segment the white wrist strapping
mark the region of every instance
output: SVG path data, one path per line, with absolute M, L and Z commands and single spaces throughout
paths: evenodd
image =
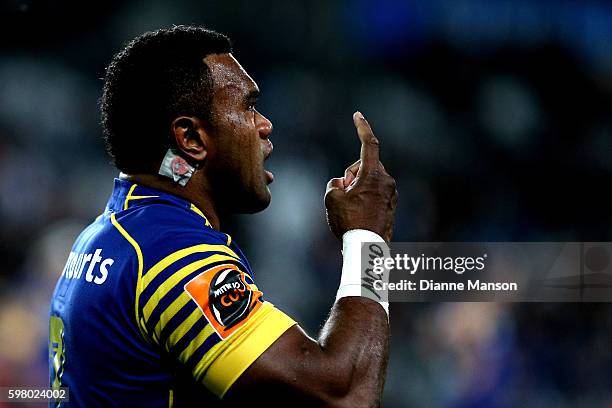
M 361 248 L 363 243 L 370 242 L 378 242 L 383 243 L 386 250 L 385 252 L 388 256 L 388 249 L 387 245 L 382 237 L 372 231 L 361 229 L 352 229 L 342 235 L 343 247 L 342 251 L 343 257 L 343 264 L 340 285 L 337 293 L 336 300 L 343 297 L 356 296 L 363 296 L 362 289 Z M 378 301 L 389 315 L 389 303 L 386 301 Z

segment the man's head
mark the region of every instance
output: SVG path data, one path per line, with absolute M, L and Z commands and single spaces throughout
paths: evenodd
M 162 160 L 168 148 L 177 149 L 182 157 L 199 169 L 186 187 L 204 190 L 221 212 L 256 212 L 269 205 L 270 195 L 267 185 L 272 179 L 263 169 L 263 161 L 271 152 L 271 144 L 268 139 L 272 129 L 271 123 L 254 109 L 258 91 L 257 86 L 231 54 L 231 46 L 228 38 L 216 32 L 197 27 L 178 26 L 143 34 L 129 43 L 124 50 L 115 55 L 107 69 L 101 103 L 102 123 L 108 150 L 117 168 L 127 174 L 157 174 Z

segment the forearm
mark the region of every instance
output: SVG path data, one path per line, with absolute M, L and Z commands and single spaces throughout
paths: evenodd
M 319 344 L 325 357 L 335 365 L 329 369 L 336 373 L 331 383 L 340 398 L 346 401 L 346 406 L 357 407 L 375 407 L 379 405 L 385 378 L 385 374 L 388 358 L 388 346 L 389 332 L 388 315 L 380 304 L 364 297 L 346 297 L 340 299 L 335 303 L 318 339 Z
M 371 407 L 379 406 L 384 383 L 388 354 L 389 327 L 388 320 L 388 303 L 383 300 L 379 303 L 362 296 L 361 252 L 363 243 L 374 242 L 388 255 L 387 243 L 391 241 L 395 207 L 397 202 L 397 192 L 394 179 L 387 173 L 379 159 L 379 143 L 363 115 L 356 111 L 353 118 L 361 144 L 360 159 L 346 169 L 344 177 L 331 179 L 328 183 L 325 195 L 327 220 L 333 233 L 343 241 L 343 267 L 336 301 L 318 339 L 311 338 L 297 325 L 287 330 L 240 376 L 226 397 L 235 406 L 241 401 L 247 403 L 257 397 L 267 398 L 266 405 L 281 406 L 291 403 L 301 406 L 342 408 Z

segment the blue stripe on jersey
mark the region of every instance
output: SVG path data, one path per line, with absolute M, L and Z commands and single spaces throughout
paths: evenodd
M 229 248 L 233 250 L 239 257 L 245 268 L 245 272 L 254 278 L 253 272 L 249 263 L 246 257 L 242 251 L 234 241 L 232 241 L 229 246 Z
M 234 264 L 239 267 L 242 265 L 236 261 L 224 260 L 222 261 L 214 262 L 189 274 L 170 289 L 166 295 L 161 298 L 154 308 L 149 319 L 145 322 L 150 333 L 152 333 L 159 320 L 161 315 L 170 305 L 174 300 L 184 292 L 184 285 L 205 270 L 218 265 L 227 264 Z M 145 303 L 141 294 L 141 307 L 144 307 Z M 164 279 L 159 284 L 166 280 Z
M 172 275 L 182 268 L 190 264 L 206 257 L 210 256 L 210 252 L 198 252 L 183 257 L 170 264 L 163 270 L 152 280 L 141 294 L 140 297 L 140 305 L 143 306 L 147 303 L 153 294 L 163 282 L 167 280 Z M 143 273 L 143 278 L 146 277 L 148 270 Z
M 214 331 L 203 343 L 191 356 L 187 365 L 187 366 L 191 372 L 209 350 L 221 341 L 221 338 Z
M 190 301 L 178 311 L 175 316 L 172 317 L 162 329 L 160 335 L 159 340 L 159 344 L 165 344 L 168 338 L 185 320 L 198 307 L 196 303 L 192 301 Z
M 197 320 L 192 326 L 178 342 L 174 345 L 170 345 L 170 352 L 177 357 L 182 353 L 189 344 L 208 324 L 207 320 L 203 317 Z

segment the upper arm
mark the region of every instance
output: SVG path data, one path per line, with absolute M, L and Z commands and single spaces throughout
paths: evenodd
M 257 287 L 240 257 L 223 243 L 193 245 L 168 255 L 144 272 L 137 293 L 139 320 L 148 338 L 190 370 L 196 380 L 202 383 L 217 396 L 222 397 L 238 377 L 276 340 L 295 322 L 268 302 L 264 302 L 262 294 Z
M 311 338 L 297 325 L 289 329 L 277 340 L 249 367 L 228 392 L 227 397 L 233 405 L 257 397 L 265 399 L 267 406 L 275 406 L 276 402 L 296 401 L 305 406 L 343 407 L 376 406 L 381 391 L 380 382 L 385 375 L 377 361 L 382 352 L 380 340 L 388 337 L 387 315 L 379 304 L 369 299 L 358 297 L 342 298 L 335 303 L 331 313 L 317 341 Z
M 326 357 L 320 345 L 306 334 L 299 326 L 295 325 L 289 329 L 277 340 L 246 370 L 230 389 L 226 398 L 231 405 L 236 405 L 241 402 L 245 402 L 253 398 L 263 398 L 268 406 L 276 406 L 275 403 L 285 403 L 291 401 L 299 402 L 304 406 L 336 406 L 333 402 L 341 401 L 349 387 L 347 375 L 351 370 L 338 365 L 339 362 Z

